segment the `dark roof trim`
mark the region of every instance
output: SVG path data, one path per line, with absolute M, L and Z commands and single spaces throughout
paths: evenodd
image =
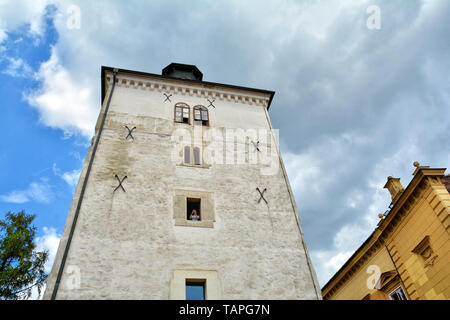
M 197 80 L 202 81 L 203 77 L 203 75 L 201 71 L 194 65 L 183 64 L 177 63 L 171 63 L 163 69 L 162 70 L 162 75 L 170 77 L 171 76 L 168 76 L 172 71 L 176 69 L 185 71 L 194 73 L 193 74 Z
M 233 85 L 218 83 L 203 81 L 194 80 L 186 79 L 179 79 L 166 77 L 158 74 L 155 74 L 138 71 L 117 68 L 119 73 L 125 73 L 137 75 L 142 76 L 149 76 L 166 80 L 169 79 L 177 81 L 183 81 L 188 82 L 194 84 L 201 84 L 215 86 L 220 86 L 228 88 L 249 91 L 257 92 L 259 93 L 270 94 L 269 102 L 268 103 L 267 110 L 269 109 L 275 93 L 274 91 L 245 87 Z M 101 69 L 101 102 L 102 104 L 106 93 L 105 90 L 105 71 L 113 72 L 114 67 L 102 66 Z

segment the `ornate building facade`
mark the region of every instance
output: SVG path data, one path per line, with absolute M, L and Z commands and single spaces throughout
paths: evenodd
M 450 193 L 450 176 L 444 174 L 445 169 L 422 166 L 415 162 L 416 169 L 413 174 L 413 179 L 405 189 L 401 184 L 400 179 L 389 177 L 385 186 L 389 191 L 392 197 L 392 201 L 388 211 L 384 214 L 380 214 L 380 221 L 376 229 L 369 237 L 322 289 L 323 299 L 328 300 L 407 300 L 450 299 Z

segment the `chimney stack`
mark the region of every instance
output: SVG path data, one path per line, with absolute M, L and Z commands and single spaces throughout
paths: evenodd
M 392 203 L 396 202 L 400 195 L 404 189 L 401 183 L 400 182 L 400 178 L 394 178 L 390 176 L 387 179 L 387 181 L 384 187 L 388 189 L 391 195 L 392 199 Z

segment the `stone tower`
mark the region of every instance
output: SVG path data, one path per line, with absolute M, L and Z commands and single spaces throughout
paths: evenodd
M 200 287 L 205 299 L 321 299 L 321 293 L 304 241 L 296 206 L 279 150 L 276 131 L 272 129 L 268 111 L 275 92 L 203 81 L 203 75 L 195 66 L 173 63 L 162 70 L 162 75 L 105 67 L 101 68 L 102 105 L 91 146 L 86 157 L 44 296 L 45 299 L 186 299 L 186 286 L 195 285 Z

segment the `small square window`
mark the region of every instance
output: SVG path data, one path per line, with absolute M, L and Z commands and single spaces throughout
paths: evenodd
M 401 286 L 399 286 L 393 291 L 389 294 L 390 299 L 393 300 L 407 300 L 406 296 Z
M 206 280 L 202 279 L 195 279 L 189 280 L 191 279 L 186 279 L 186 300 L 205 300 L 205 288 Z
M 197 221 L 201 221 L 201 210 L 200 212 L 201 206 L 201 199 L 195 198 L 187 198 L 187 210 L 186 214 L 187 220 Z
M 211 192 L 187 190 L 175 190 L 175 194 L 173 198 L 173 215 L 175 226 L 197 227 L 212 228 L 214 227 L 215 217 L 214 213 L 215 209 L 213 195 Z M 195 209 L 196 218 L 192 219 L 191 215 Z

